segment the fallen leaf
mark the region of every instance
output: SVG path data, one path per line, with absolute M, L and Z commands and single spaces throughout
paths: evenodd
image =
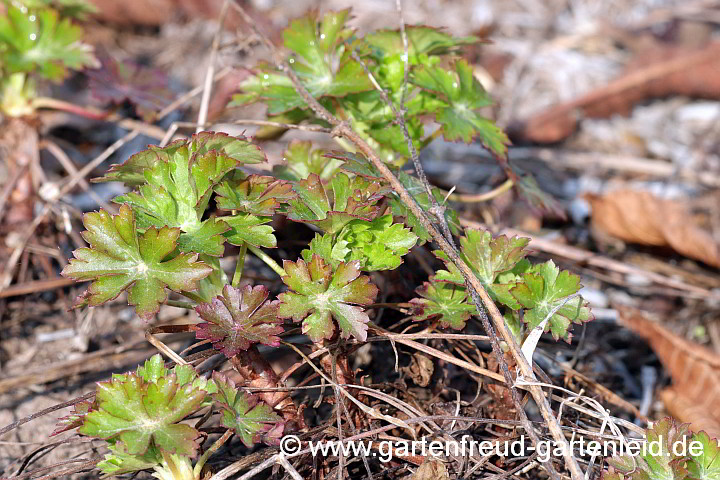
M 434 365 L 432 360 L 426 356 L 420 353 L 415 353 L 411 358 L 411 362 L 409 366 L 402 368 L 402 371 L 408 374 L 415 384 L 421 387 L 425 387 L 429 385 L 434 369 Z
M 690 204 L 681 201 L 660 199 L 647 192 L 626 190 L 618 190 L 604 196 L 588 195 L 584 196 L 592 208 L 592 227 L 596 232 L 609 235 L 627 242 L 660 247 L 669 247 L 683 255 L 703 262 L 711 266 L 720 267 L 720 248 L 710 232 L 706 231 L 694 221 Z
M 449 475 L 445 466 L 441 461 L 437 460 L 428 459 L 421 465 L 420 465 L 411 478 L 411 480 L 449 480 Z
M 640 311 L 628 308 L 618 309 L 620 323 L 648 341 L 663 365 L 669 372 L 673 381 L 672 386 L 661 393 L 661 397 L 668 411 L 682 422 L 691 423 L 690 430 L 697 432 L 704 429 L 712 438 L 720 435 L 720 412 L 717 408 L 717 400 L 720 396 L 720 356 L 708 349 L 678 336 L 658 324 L 647 319 Z
M 169 79 L 162 70 L 148 67 L 130 60 L 119 61 L 107 55 L 100 56 L 101 68 L 87 71 L 86 74 L 89 78 L 89 86 L 94 97 L 102 103 L 120 105 L 127 101 L 134 105 L 137 113 L 146 121 L 152 122 L 156 113 L 169 105 L 172 100 L 173 95 L 168 85 Z
M 713 42 L 700 49 L 665 45 L 659 45 L 641 52 L 627 67 L 624 74 L 604 87 L 596 89 L 576 99 L 550 107 L 511 129 L 510 135 L 512 140 L 521 140 L 542 143 L 551 143 L 560 141 L 571 135 L 577 128 L 579 120 L 583 118 L 607 118 L 615 114 L 628 115 L 635 104 L 654 98 L 659 98 L 671 95 L 680 95 L 695 98 L 720 99 L 720 42 Z

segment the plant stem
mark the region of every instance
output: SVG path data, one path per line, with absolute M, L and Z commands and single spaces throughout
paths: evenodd
M 31 103 L 34 109 L 46 108 L 68 112 L 82 116 L 94 120 L 102 120 L 107 118 L 110 114 L 107 112 L 91 108 L 84 107 L 68 102 L 57 99 L 46 97 L 36 97 Z
M 225 433 L 208 448 L 199 458 L 196 463 L 193 471 L 195 478 L 201 478 L 200 475 L 202 469 L 210 456 L 222 446 L 230 437 L 233 433 L 233 430 L 228 429 Z
M 357 150 L 356 149 L 352 144 L 341 137 L 334 137 L 335 142 L 342 147 L 345 151 L 349 152 L 353 152 Z
M 167 300 L 166 303 L 167 305 L 175 307 L 182 308 L 190 310 L 193 310 L 195 307 L 192 303 L 178 300 Z
M 287 272 L 274 260 L 268 255 L 259 248 L 248 244 L 247 247 L 251 252 L 265 263 L 275 272 L 282 277 L 287 276 Z
M 242 277 L 244 266 L 247 250 L 247 244 L 243 243 L 240 247 L 240 252 L 239 252 L 235 270 L 232 280 L 231 285 L 236 288 L 239 286 Z
M 442 128 L 438 128 L 430 135 L 421 141 L 419 145 L 418 146 L 418 151 L 422 150 L 429 145 L 432 141 L 441 136 L 443 130 Z
M 448 200 L 462 203 L 479 203 L 491 200 L 508 191 L 513 187 L 514 183 L 512 179 L 507 179 L 504 183 L 492 190 L 481 194 L 468 194 L 450 193 L 447 197 Z

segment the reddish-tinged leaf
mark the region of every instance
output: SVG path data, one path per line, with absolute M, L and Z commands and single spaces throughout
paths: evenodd
M 215 298 L 209 303 L 204 303 L 197 306 L 196 311 L 205 322 L 196 326 L 196 334 L 198 339 L 210 339 L 216 349 L 220 350 L 229 358 L 257 343 L 273 346 L 277 346 L 280 340 L 278 335 L 283 333 L 282 320 L 277 317 L 278 301 L 267 302 L 268 292 L 267 287 L 261 286 L 252 287 L 248 286 L 238 289 L 226 284 L 223 290 L 223 295 Z
M 415 291 L 423 298 L 414 298 L 410 302 L 414 307 L 412 318 L 415 322 L 435 318 L 440 319 L 442 326 L 460 330 L 464 328 L 467 321 L 476 310 L 475 306 L 469 302 L 467 293 L 464 287 L 444 282 L 426 282 Z
M 125 163 L 112 165 L 103 177 L 93 179 L 93 182 L 120 181 L 130 186 L 138 186 L 147 182 L 144 172 L 153 170 L 157 162 L 172 163 L 178 163 L 174 156 L 179 152 L 186 155 L 182 149 L 187 149 L 188 158 L 182 158 L 183 163 L 193 166 L 193 176 L 196 183 L 195 187 L 201 196 L 215 181 L 219 180 L 223 172 L 208 170 L 207 162 L 202 159 L 212 152 L 218 157 L 227 157 L 233 160 L 238 164 L 254 164 L 266 161 L 266 157 L 260 147 L 250 142 L 247 138 L 240 136 L 230 136 L 224 133 L 210 132 L 202 132 L 193 135 L 189 140 L 178 140 L 162 148 L 149 144 L 148 149 L 131 156 Z M 211 161 L 211 165 L 224 165 L 224 162 Z
M 522 259 L 527 255 L 525 248 L 531 239 L 516 236 L 508 237 L 504 235 L 493 237 L 489 231 L 477 229 L 466 229 L 466 235 L 460 238 L 461 255 L 486 287 L 490 287 L 495 281 L 499 274 L 509 271 Z M 442 251 L 434 251 L 435 255 L 446 263 L 449 271 L 438 271 L 435 277 L 436 280 L 449 281 L 460 285 L 464 285 L 464 280 L 458 269 Z
M 169 104 L 173 96 L 168 87 L 168 78 L 164 71 L 144 66 L 130 60 L 118 61 L 106 55 L 101 60 L 101 68 L 96 70 L 90 70 L 86 73 L 90 80 L 89 85 L 94 97 L 103 103 L 121 104 L 126 101 L 132 103 L 140 116 L 147 120 L 152 120 L 155 114 Z
M 127 447 L 127 454 L 143 455 L 152 444 L 168 452 L 183 455 L 194 455 L 198 446 L 196 440 L 200 433 L 190 426 L 178 423 L 198 409 L 206 398 L 207 392 L 188 383 L 181 385 L 175 373 L 166 375 L 154 381 L 147 381 L 134 372 L 124 375 L 115 375 L 111 381 L 98 383 L 96 395 L 97 408 L 86 415 L 83 424 L 78 431 L 83 434 L 108 440 L 112 439 L 123 442 Z
M 86 400 L 75 404 L 71 413 L 68 415 L 59 419 L 55 429 L 51 434 L 51 437 L 76 428 L 82 425 L 85 416 L 90 412 L 94 405 L 94 400 Z
M 246 179 L 234 182 L 226 181 L 216 187 L 216 193 L 220 196 L 216 199 L 219 210 L 235 210 L 260 216 L 272 216 L 282 204 L 295 197 L 291 184 L 283 180 L 278 180 L 271 176 L 249 175 Z
M 224 374 L 213 372 L 213 378 L 218 388 L 218 392 L 213 395 L 216 403 L 222 410 L 222 422 L 224 426 L 233 430 L 248 448 L 258 441 L 265 441 L 272 444 L 281 435 L 284 428 L 284 423 L 281 417 L 277 415 L 269 405 L 259 401 L 257 397 L 240 391 L 236 387 L 233 381 Z
M 96 306 L 115 298 L 124 290 L 129 290 L 128 301 L 135 306 L 138 315 L 148 320 L 159 310 L 159 306 L 167 299 L 166 287 L 178 292 L 194 290 L 198 281 L 208 276 L 213 270 L 205 264 L 197 261 L 197 255 L 180 253 L 170 258 L 176 247 L 180 229 L 164 227 L 159 229 L 151 227 L 144 233 L 138 234 L 133 213 L 129 205 L 121 205 L 119 214 L 114 216 L 103 210 L 86 214 L 83 219 L 87 231 L 81 233 L 91 248 L 80 248 L 74 252 L 75 258 L 62 270 L 62 275 L 78 280 L 93 280 L 85 298 L 90 306 Z
M 294 221 L 314 224 L 319 228 L 328 233 L 335 234 L 351 221 L 357 219 L 372 220 L 378 213 L 377 204 L 389 190 L 378 182 L 370 181 L 358 176 L 351 180 L 345 173 L 337 173 L 332 179 L 327 189 L 323 184 L 319 176 L 312 173 L 307 179 L 296 182 L 293 187 L 298 197 L 290 202 L 291 207 L 289 211 L 288 218 Z
M 360 274 L 358 261 L 340 262 L 335 270 L 318 255 L 312 255 L 312 259 L 308 264 L 303 260 L 284 262 L 284 267 L 288 275 L 283 278 L 283 282 L 292 290 L 282 294 L 278 297 L 281 303 L 278 309 L 278 317 L 291 318 L 296 322 L 303 321 L 303 332 L 309 335 L 312 340 L 318 342 L 332 337 L 335 331 L 334 318 L 340 328 L 340 337 L 347 338 L 351 335 L 363 341 L 367 338 L 367 324 L 369 318 L 366 312 L 356 305 L 367 305 L 373 302 L 379 290 L 375 285 L 369 283 L 369 277 Z

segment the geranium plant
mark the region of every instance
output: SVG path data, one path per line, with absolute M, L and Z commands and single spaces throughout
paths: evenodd
M 116 216 L 103 210 L 84 215 L 85 237 L 90 247 L 77 250 L 62 275 L 78 280 L 93 281 L 76 305 L 99 305 L 125 293 L 139 316 L 149 321 L 167 300 L 170 291 L 185 297 L 202 321 L 186 328 L 229 358 L 243 386 L 276 387 L 279 379 L 257 345 L 276 347 L 294 322 L 319 349 L 338 339 L 367 340 L 372 308 L 381 291 L 370 276 L 401 267 L 405 256 L 431 239 L 428 230 L 375 164 L 340 138 L 341 151 L 314 150 L 308 142 L 292 142 L 285 153 L 287 164 L 258 175 L 246 167 L 266 162 L 265 154 L 252 139 L 204 131 L 163 147 L 151 146 L 111 169 L 99 181 L 122 181 L 131 191 L 114 199 L 121 208 Z M 442 203 L 442 219 L 460 240 L 460 256 L 504 312 L 507 323 L 519 342 L 538 325 L 556 337 L 569 340 L 571 325 L 592 319 L 587 303 L 578 296 L 579 278 L 549 262 L 533 265 L 526 259 L 528 239 L 492 235 L 488 230 L 461 229 L 457 214 L 445 201 L 446 195 L 402 169 L 411 156 L 439 136 L 451 141 L 480 141 L 505 167 L 508 141 L 502 130 L 479 112 L 491 101 L 467 62 L 457 56 L 463 46 L 479 41 L 474 37 L 455 38 L 441 30 L 422 26 L 406 28 L 407 52 L 401 31 L 382 30 L 360 38 L 346 24 L 349 11 L 308 15 L 292 22 L 283 34 L 290 71 L 261 63 L 241 85 L 232 105 L 265 102 L 269 120 L 285 125 L 312 124 L 331 126 L 308 103 L 290 73 L 317 102 L 349 124 L 375 150 L 424 212 Z M 111 454 L 99 466 L 107 475 L 152 468 L 162 478 L 197 478 L 210 449 L 192 466 L 199 447 L 198 429 L 182 421 L 205 407 L 220 411 L 223 426 L 249 444 L 259 440 L 273 442 L 282 430 L 303 427 L 302 417 L 286 392 L 265 392 L 255 397 L 243 393 L 227 375 L 198 376 L 189 365 L 166 369 L 156 356 L 136 372 L 116 376 L 98 386 L 94 401 L 78 407 L 66 426 L 108 441 Z M 466 289 L 464 277 L 445 252 L 437 251 L 439 269 L 409 298 L 411 318 L 430 328 L 463 329 L 471 317 L 479 314 Z M 298 258 L 273 259 L 279 217 L 302 225 L 315 235 Z M 244 271 L 246 255 L 254 254 L 278 275 L 286 291 L 273 291 L 265 285 L 250 286 Z M 235 272 L 229 277 L 218 262 L 227 252 L 237 256 Z M 403 109 L 411 149 L 391 104 Z M 335 372 L 352 382 L 352 371 Z

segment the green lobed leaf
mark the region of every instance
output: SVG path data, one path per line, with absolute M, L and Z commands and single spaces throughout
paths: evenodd
M 489 287 L 494 283 L 499 275 L 512 270 L 518 262 L 528 254 L 525 248 L 529 243 L 530 239 L 516 236 L 508 237 L 504 235 L 493 237 L 489 231 L 480 229 L 466 229 L 465 235 L 459 239 L 461 257 L 470 267 L 484 286 Z M 437 272 L 435 279 L 464 285 L 464 280 L 458 269 L 442 251 L 434 251 L 435 255 L 446 263 L 448 271 L 441 270 Z
M 384 215 L 371 221 L 361 220 L 350 221 L 339 234 L 335 245 L 342 245 L 342 250 L 347 252 L 340 260 L 345 261 L 358 260 L 362 270 L 371 271 L 395 269 L 402 263 L 402 256 L 408 253 L 411 248 L 416 244 L 418 237 L 401 224 L 393 224 L 392 215 Z
M 312 149 L 312 143 L 308 141 L 292 140 L 283 155 L 286 165 L 277 165 L 273 167 L 273 173 L 279 178 L 287 180 L 296 181 L 307 179 L 311 173 L 318 175 L 321 179 L 326 181 L 330 179 L 338 169 L 341 162 L 335 159 L 325 156 L 323 150 Z
M 461 46 L 475 44 L 481 40 L 477 37 L 472 36 L 464 37 L 454 37 L 436 28 L 420 25 L 416 26 L 408 25 L 405 29 L 406 36 L 408 43 L 409 61 L 413 66 L 421 62 L 420 55 L 442 55 L 455 51 Z M 404 55 L 405 49 L 401 33 L 397 30 L 379 30 L 366 35 L 363 39 L 371 48 L 372 56 L 380 60 L 384 60 L 397 56 Z
M 476 309 L 468 300 L 468 296 L 464 287 L 444 282 L 424 282 L 422 286 L 417 288 L 416 292 L 421 298 L 414 298 L 410 302 L 413 306 L 413 312 L 412 317 L 413 321 L 423 321 L 429 319 L 439 319 L 444 328 L 450 327 L 457 330 L 463 329 L 470 316 L 475 313 Z
M 152 445 L 167 452 L 193 456 L 198 448 L 197 439 L 200 433 L 189 425 L 178 423 L 201 407 L 208 392 L 192 383 L 186 369 L 157 376 L 161 369 L 159 361 L 152 359 L 137 373 L 114 375 L 110 381 L 98 383 L 96 393 L 97 408 L 85 415 L 83 425 L 77 430 L 82 434 L 107 440 L 122 442 L 125 446 L 125 452 L 130 455 L 144 455 Z M 184 383 L 179 379 L 181 371 L 184 377 Z
M 368 160 L 362 154 L 334 151 L 327 155 L 344 161 L 342 169 L 353 174 L 381 184 L 387 188 L 386 180 Z M 421 243 L 429 241 L 431 236 L 416 217 L 394 192 L 387 196 L 394 217 L 402 217 Z M 420 180 L 402 170 L 390 168 L 422 209 L 428 213 L 432 205 L 429 199 L 424 186 Z M 452 233 L 456 234 L 462 229 L 456 211 L 451 208 L 445 208 L 445 219 Z M 445 199 L 443 193 L 437 188 L 432 188 L 433 196 L 440 205 L 444 204 Z
M 167 299 L 166 287 L 178 292 L 195 290 L 198 281 L 210 274 L 212 269 L 198 260 L 197 254 L 179 254 L 171 257 L 181 232 L 176 228 L 163 227 L 159 229 L 152 227 L 140 235 L 136 229 L 135 218 L 129 205 L 122 205 L 118 215 L 113 216 L 104 210 L 85 214 L 83 223 L 88 230 L 81 234 L 91 246 L 74 251 L 75 258 L 62 270 L 62 275 L 81 281 L 94 280 L 86 292 L 86 299 L 90 306 L 96 306 L 115 298 L 126 289 L 129 293 L 128 302 L 135 306 L 138 315 L 148 320 L 159 310 L 159 306 Z
M 141 454 L 132 454 L 128 453 L 126 445 L 122 442 L 111 442 L 107 443 L 111 453 L 105 455 L 105 459 L 97 464 L 97 468 L 107 476 L 115 476 L 149 469 L 153 468 L 162 463 L 162 456 L 159 450 L 151 445 L 145 453 Z
M 57 11 L 47 8 L 37 9 L 19 8 L 14 5 L 6 5 L 7 13 L 0 17 L 0 50 L 2 54 L 2 69 L 6 75 L 14 73 L 36 73 L 50 80 L 61 81 L 67 74 L 69 69 L 79 70 L 85 67 L 97 67 L 97 62 L 90 46 L 81 42 L 82 28 L 73 24 L 69 18 L 61 19 Z
M 234 245 L 250 244 L 258 247 L 275 248 L 277 245 L 277 240 L 273 233 L 274 231 L 273 227 L 266 224 L 271 221 L 271 217 L 263 217 L 244 213 L 240 213 L 232 216 L 222 217 L 224 221 L 230 226 L 230 230 L 224 234 L 228 242 Z
M 522 275 L 522 282 L 510 288 L 511 295 L 526 309 L 523 319 L 531 330 L 542 323 L 555 307 L 564 304 L 549 320 L 544 331 L 550 331 L 555 339 L 562 338 L 569 341 L 571 337 L 569 330 L 571 323 L 584 323 L 590 321 L 593 317 L 587 302 L 578 296 L 566 302 L 567 297 L 578 292 L 581 287 L 579 277 L 567 271 L 561 271 L 551 260 L 545 263 L 536 265 L 528 272 Z
M 474 138 L 478 137 L 486 148 L 496 155 L 502 158 L 506 157 L 509 140 L 504 132 L 490 120 L 481 116 L 476 110 L 491 104 L 489 97 L 477 79 L 473 75 L 472 67 L 464 60 L 459 60 L 454 63 L 455 72 L 445 70 L 441 67 L 422 65 L 413 70 L 412 80 L 415 85 L 437 94 L 447 104 L 435 112 L 435 119 L 442 125 L 444 139 L 451 141 L 461 140 L 469 144 Z
M 603 480 L 614 478 L 618 480 L 716 480 L 720 472 L 720 460 L 718 454 L 719 445 L 717 440 L 712 440 L 703 432 L 693 435 L 688 431 L 687 424 L 678 424 L 669 416 L 651 425 L 646 432 L 644 441 L 653 446 L 640 451 L 639 455 L 631 456 L 627 453 L 621 456 L 619 455 L 607 460 L 612 469 L 612 473 L 604 472 Z M 689 445 L 697 441 L 704 446 L 700 455 L 691 455 Z
M 394 124 L 394 119 L 384 123 L 379 122 L 374 124 L 368 129 L 367 134 L 382 146 L 400 154 L 403 158 L 410 158 L 410 151 L 401 126 Z M 416 151 L 420 151 L 420 142 L 424 135 L 424 125 L 420 117 L 410 117 L 405 121 L 409 136 L 413 142 Z
M 296 322 L 303 321 L 302 331 L 310 336 L 313 341 L 318 342 L 332 337 L 335 331 L 334 319 L 339 325 L 341 338 L 354 337 L 365 342 L 367 336 L 367 324 L 369 318 L 366 312 L 357 305 L 367 305 L 373 302 L 377 295 L 378 288 L 370 282 L 369 277 L 360 274 L 358 261 L 340 262 L 335 270 L 318 255 L 312 255 L 311 261 L 298 260 L 297 262 L 285 261 L 283 266 L 288 275 L 281 279 L 291 290 L 279 295 L 280 304 L 277 315 L 282 318 L 291 318 Z
M 224 181 L 215 188 L 215 192 L 219 195 L 216 200 L 218 208 L 222 210 L 235 210 L 260 216 L 272 216 L 282 204 L 287 202 L 295 196 L 290 183 L 283 180 L 278 180 L 271 176 L 251 175 L 245 179 L 238 181 Z
M 226 157 L 235 160 L 236 164 L 255 164 L 265 162 L 266 158 L 261 148 L 242 136 L 230 136 L 224 133 L 208 132 L 202 132 L 193 135 L 189 140 L 178 140 L 165 147 L 149 145 L 147 149 L 132 156 L 122 164 L 113 164 L 104 176 L 91 181 L 96 182 L 120 181 L 131 187 L 139 186 L 147 182 L 145 172 L 153 169 L 158 162 L 170 163 L 175 152 L 182 147 L 186 147 L 190 156 L 187 163 L 192 164 L 196 162 L 196 157 L 201 157 L 215 150 L 217 156 Z M 202 167 L 196 169 L 194 177 L 199 182 L 198 189 L 207 191 L 207 184 L 208 179 L 201 176 L 210 173 L 207 168 L 208 163 L 204 162 Z M 226 165 L 222 161 L 219 165 Z M 219 177 L 215 175 L 217 181 Z
M 231 227 L 222 219 L 213 218 L 202 220 L 214 187 L 219 182 L 240 163 L 257 163 L 266 159 L 257 146 L 251 144 L 242 137 L 236 137 L 210 132 L 201 132 L 186 140 L 179 140 L 163 148 L 151 146 L 146 150 L 131 157 L 125 164 L 113 167 L 101 180 L 119 180 L 139 185 L 138 190 L 116 198 L 116 202 L 128 202 L 136 212 L 139 228 L 143 229 L 152 226 L 167 226 L 180 228 L 183 232 L 178 241 L 180 251 L 220 256 L 224 253 L 225 234 Z
M 144 364 L 137 367 L 136 371 L 136 375 L 141 378 L 146 382 L 156 382 L 167 375 L 169 371 L 165 366 L 165 364 L 162 358 L 159 354 L 155 354 L 151 358 L 146 360 Z
M 250 447 L 255 443 L 262 440 L 272 440 L 279 439 L 285 424 L 269 405 L 259 401 L 257 397 L 239 391 L 232 380 L 222 373 L 214 372 L 213 379 L 218 387 L 218 392 L 214 395 L 216 405 L 220 407 L 222 414 L 222 422 L 224 426 L 233 430 L 246 446 Z
M 328 264 L 335 268 L 349 256 L 350 252 L 346 241 L 334 239 L 333 235 L 327 234 L 321 235 L 317 232 L 315 236 L 311 241 L 308 249 L 304 249 L 301 253 L 302 258 L 307 263 L 312 262 L 312 255 L 318 255 Z
M 344 26 L 350 10 L 344 10 L 338 12 L 328 11 L 321 19 L 316 12 L 310 12 L 306 16 L 293 20 L 283 32 L 284 45 L 291 53 L 289 64 L 313 98 L 332 97 L 341 97 L 351 93 L 371 90 L 373 86 L 360 64 L 353 60 L 342 43 L 352 35 L 352 31 Z M 270 67 L 261 66 L 255 75 L 239 84 L 243 93 L 234 97 L 233 104 L 240 105 L 263 99 L 268 106 L 268 114 L 273 115 L 306 106 L 304 99 L 295 91 L 288 77 L 278 73 Z
M 241 289 L 226 285 L 221 296 L 214 298 L 211 302 L 198 305 L 195 310 L 204 322 L 195 326 L 197 339 L 210 339 L 214 347 L 230 358 L 247 349 L 253 344 L 260 343 L 271 346 L 278 346 L 280 340 L 278 336 L 284 331 L 281 325 L 282 320 L 277 317 L 278 301 L 267 302 L 269 293 L 266 287 L 260 285 L 255 287 L 247 286 Z
M 117 197 L 114 201 L 118 203 L 128 202 L 133 208 L 138 219 L 138 226 L 142 229 L 152 226 L 167 226 L 180 228 L 183 232 L 178 241 L 180 251 L 202 253 L 209 255 L 220 256 L 224 253 L 225 232 L 229 230 L 229 226 L 221 220 L 214 218 L 202 220 L 213 188 L 227 173 L 234 169 L 237 164 L 236 159 L 223 154 L 207 145 L 224 141 L 229 137 L 222 135 L 216 139 L 206 135 L 202 140 L 195 139 L 190 141 L 180 140 L 158 151 L 159 161 L 154 162 L 143 171 L 146 182 L 133 192 Z
M 368 220 L 374 218 L 378 211 L 377 203 L 388 192 L 388 188 L 377 182 L 367 180 L 361 177 L 355 177 L 351 179 L 343 173 L 334 174 L 327 190 L 318 175 L 312 174 L 305 180 L 298 181 L 293 185 L 293 189 L 297 194 L 297 199 L 291 200 L 288 218 L 293 221 L 313 224 L 325 232 L 333 234 L 338 232 L 350 222 L 358 218 Z
M 698 480 L 720 480 L 720 441 L 717 439 L 712 439 L 706 432 L 702 431 L 692 435 L 692 441 L 697 442 L 702 446 L 702 452 L 697 455 L 691 453 L 691 457 L 687 465 L 687 470 L 690 478 Z

